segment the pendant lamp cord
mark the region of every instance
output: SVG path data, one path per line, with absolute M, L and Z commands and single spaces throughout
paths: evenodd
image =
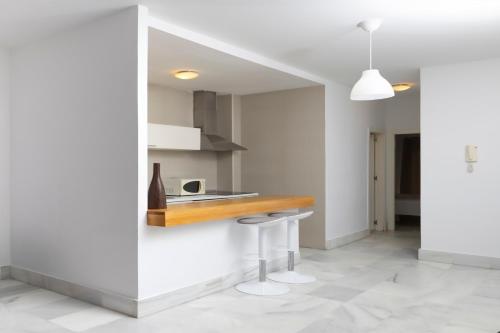
M 370 30 L 369 35 L 370 36 L 369 39 L 369 68 L 371 71 L 372 67 L 372 33 Z

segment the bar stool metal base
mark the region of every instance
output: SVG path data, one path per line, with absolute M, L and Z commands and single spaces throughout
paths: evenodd
M 276 284 L 271 282 L 266 281 L 260 282 L 262 281 L 248 281 L 250 282 L 240 283 L 234 287 L 239 291 L 248 294 L 260 296 L 274 296 L 283 295 L 289 292 L 290 288 L 285 285 Z
M 298 221 L 308 217 L 313 214 L 312 210 L 300 213 L 288 212 L 278 212 L 269 214 L 269 216 L 276 217 L 287 217 L 287 236 L 288 258 L 288 270 L 273 273 L 266 275 L 270 280 L 282 283 L 297 284 L 303 284 L 315 282 L 316 277 L 299 273 L 294 271 L 295 261 L 295 247 L 293 238 L 297 237 L 296 241 L 298 244 Z
M 268 274 L 267 277 L 269 279 L 276 282 L 294 284 L 302 284 L 311 283 L 316 281 L 316 278 L 313 276 L 302 274 L 295 271 L 283 271 L 279 272 L 276 272 Z
M 266 281 L 266 274 L 267 266 L 265 256 L 266 253 L 265 248 L 265 230 L 271 227 L 287 221 L 286 218 L 281 218 L 262 216 L 254 216 L 240 219 L 239 218 L 238 223 L 243 224 L 256 225 L 258 228 L 258 242 L 259 264 L 259 276 L 257 280 L 241 283 L 235 286 L 235 289 L 243 293 L 260 296 L 274 296 L 283 295 L 289 292 L 290 288 L 285 285 L 281 285 Z

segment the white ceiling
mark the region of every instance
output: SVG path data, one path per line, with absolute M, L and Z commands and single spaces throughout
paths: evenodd
M 374 36 L 374 63 L 390 81 L 418 80 L 418 67 L 496 57 L 500 57 L 500 0 L 419 0 L 415 1 L 387 0 L 316 0 L 312 1 L 296 0 L 124 0 L 3 0 L 0 15 L 0 45 L 17 46 L 84 21 L 139 2 L 150 8 L 150 13 L 157 17 L 288 64 L 350 85 L 357 79 L 360 71 L 367 66 L 367 35 L 355 27 L 358 21 L 370 17 L 384 18 L 384 24 Z
M 148 79 L 150 83 L 188 91 L 201 90 L 208 90 L 220 93 L 230 93 L 241 95 L 311 86 L 319 84 L 289 74 L 272 69 L 215 50 L 154 29 L 149 29 L 149 46 Z M 175 71 L 193 69 L 199 72 L 199 77 L 192 80 L 179 80 L 172 75 Z

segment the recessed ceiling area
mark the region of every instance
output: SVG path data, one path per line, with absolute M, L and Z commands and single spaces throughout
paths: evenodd
M 202 90 L 215 91 L 222 94 L 227 93 L 242 95 L 320 85 L 318 83 L 270 68 L 236 57 L 155 29 L 149 28 L 148 83 L 187 91 Z M 194 70 L 200 74 L 197 78 L 189 80 L 182 80 L 175 78 L 174 73 L 180 70 Z
M 325 0 L 305 1 L 301 0 L 249 1 L 221 0 L 215 1 L 193 0 L 17 0 L 4 2 L 0 14 L 0 45 L 6 47 L 17 47 L 65 29 L 70 28 L 135 4 L 140 4 L 149 8 L 150 15 L 177 25 L 323 77 L 352 86 L 359 78 L 362 70 L 368 66 L 368 36 L 355 25 L 362 20 L 377 17 L 385 22 L 373 37 L 374 66 L 391 82 L 419 82 L 419 67 L 438 65 L 500 57 L 500 0 L 429 0 L 407 1 L 383 0 Z

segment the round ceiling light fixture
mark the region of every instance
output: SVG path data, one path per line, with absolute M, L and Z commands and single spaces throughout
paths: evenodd
M 361 77 L 352 88 L 350 98 L 355 101 L 378 100 L 395 96 L 394 91 L 391 85 L 380 73 L 378 69 L 372 69 L 372 33 L 380 27 L 383 22 L 379 19 L 372 19 L 360 22 L 357 26 L 368 32 L 370 36 L 369 43 L 370 48 L 369 55 L 369 69 L 363 71 Z
M 392 85 L 394 91 L 396 92 L 400 92 L 405 91 L 411 89 L 414 85 L 413 83 L 409 82 L 402 82 L 400 83 L 396 83 Z
M 182 70 L 174 72 L 174 76 L 178 79 L 185 80 L 189 80 L 197 78 L 199 75 L 200 74 L 196 71 L 192 70 Z

